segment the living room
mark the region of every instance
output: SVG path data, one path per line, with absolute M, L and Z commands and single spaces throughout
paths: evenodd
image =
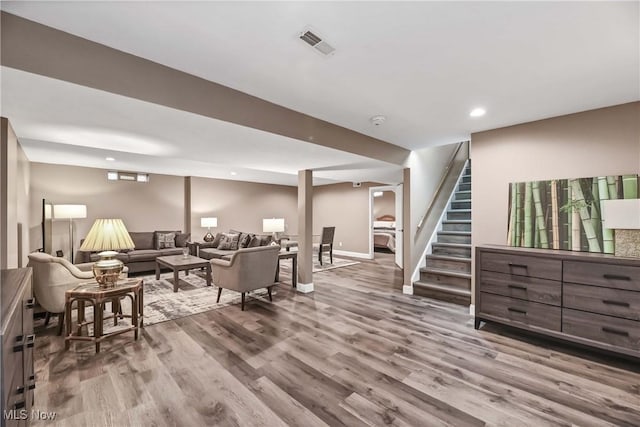
M 129 232 L 182 230 L 199 242 L 208 231 L 200 219 L 216 217 L 214 234 L 232 229 L 264 235 L 263 219 L 284 218 L 284 233 L 316 241 L 324 226 L 335 226 L 335 253 L 358 264 L 309 274 L 315 290 L 306 294 L 291 287 L 292 270 L 283 269 L 271 302 L 263 292 L 251 296 L 244 312 L 237 297 L 231 305 L 143 327 L 137 340 L 127 333 L 104 342 L 98 354 L 90 343 L 76 342 L 66 351 L 64 338 L 38 318 L 35 336 L 35 410 L 55 414 L 59 425 L 377 425 L 399 423 L 407 425 L 637 425 L 640 419 L 637 397 L 637 331 L 616 324 L 598 332 L 616 335 L 610 346 L 597 339 L 576 339 L 515 323 L 507 327 L 481 303 L 485 261 L 473 253 L 477 248 L 511 256 L 518 250 L 550 256 L 544 249 L 489 247 L 506 243 L 510 222 L 509 193 L 512 183 L 608 176 L 636 176 L 640 173 L 639 2 L 518 4 L 376 3 L 203 3 L 172 9 L 172 4 L 75 4 L 2 3 L 3 42 L 2 215 L 0 257 L 5 268 L 26 267 L 29 253 L 41 247 L 42 200 L 87 206 L 86 218 L 73 219 L 75 251 L 97 218 L 123 218 Z M 470 259 L 470 302 L 463 306 L 411 294 L 437 228 L 424 213 L 447 202 L 459 176 L 447 177 L 458 143 L 469 140 L 469 150 L 461 156 L 472 161 Z M 372 188 L 402 185 L 404 214 L 404 263 L 398 268 L 391 254 L 370 260 Z M 286 50 L 270 49 L 293 23 L 301 29 L 311 22 L 337 52 L 327 58 L 311 50 L 301 62 L 284 59 L 298 48 L 311 49 L 294 34 Z M 636 269 L 634 257 L 561 252 L 559 266 L 586 257 Z M 272 16 L 281 28 L 254 39 L 255 62 L 246 62 L 252 43 L 238 41 L 238 33 L 256 34 L 261 16 Z M 69 258 L 69 221 L 55 221 L 52 248 Z M 250 129 L 230 139 L 219 138 L 201 121 L 224 121 Z M 216 33 L 206 40 L 211 52 L 177 40 L 190 35 L 188 27 Z M 617 288 L 630 294 L 625 321 L 636 321 L 636 275 Z M 107 179 L 109 171 L 147 174 L 147 182 Z M 161 38 L 164 49 L 143 51 L 132 41 Z M 350 74 L 343 61 L 346 56 L 361 58 L 365 72 Z M 548 313 L 570 311 L 561 300 L 546 302 Z M 515 296 L 523 285 L 519 271 L 510 283 Z M 485 106 L 485 117 L 468 117 L 475 106 Z M 318 255 L 301 247 L 297 255 L 310 261 Z M 503 317 L 516 318 L 525 310 L 520 304 Z M 560 267 L 559 279 L 544 278 L 569 289 Z M 310 77 L 298 80 L 282 63 Z M 277 60 L 270 61 L 255 50 L 263 50 Z M 183 287 L 193 280 L 180 272 Z M 233 61 L 244 54 L 243 68 Z

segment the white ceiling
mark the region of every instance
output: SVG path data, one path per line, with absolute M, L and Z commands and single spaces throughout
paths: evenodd
M 410 149 L 462 141 L 473 132 L 585 110 L 640 100 L 640 45 L 639 2 L 55 2 L 1 2 L 3 10 L 246 92 L 264 99 Z M 170 139 L 165 133 L 155 134 L 153 117 L 138 117 L 138 123 L 121 131 L 151 138 L 150 144 L 158 150 L 177 150 L 184 138 Z M 337 49 L 335 54 L 325 58 L 296 38 L 299 31 L 309 25 Z M 238 159 L 221 162 L 231 166 L 257 164 L 256 168 L 263 168 L 250 137 L 251 150 Z M 201 146 L 185 157 L 185 161 L 215 161 Z M 385 125 L 373 128 L 368 118 L 379 113 L 388 116 Z M 486 117 L 471 119 L 468 114 L 476 105 L 487 108 Z M 200 134 L 195 145 L 207 144 L 214 134 Z M 227 145 L 216 148 L 216 157 L 226 155 Z M 331 157 L 335 164 L 354 160 Z M 32 139 L 51 140 L 47 133 Z M 229 126 L 215 124 L 216 131 Z M 284 138 L 271 136 L 274 143 Z M 294 162 L 285 166 L 299 168 Z
M 228 179 L 290 185 L 297 185 L 297 171 L 303 169 L 317 169 L 314 184 L 325 184 L 338 181 L 365 181 L 398 182 L 402 180 L 399 167 L 360 156 L 146 102 L 9 68 L 2 66 L 2 114 L 9 117 L 20 138 L 21 145 L 31 161 L 111 169 Z M 107 161 L 106 157 L 113 157 L 116 161 Z

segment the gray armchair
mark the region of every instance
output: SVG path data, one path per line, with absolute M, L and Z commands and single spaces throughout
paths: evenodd
M 61 335 L 65 309 L 65 294 L 66 290 L 71 289 L 77 286 L 82 282 L 90 281 L 94 276 L 91 270 L 93 263 L 77 264 L 78 265 L 71 264 L 68 260 L 40 252 L 35 252 L 28 255 L 29 259 L 28 266 L 33 267 L 33 280 L 34 292 L 36 300 L 47 312 L 47 323 L 51 313 L 57 314 L 58 320 L 58 335 Z
M 241 309 L 244 310 L 245 296 L 246 292 L 262 288 L 267 288 L 270 302 L 272 299 L 271 288 L 275 283 L 275 277 L 278 260 L 278 254 L 280 250 L 280 246 L 261 246 L 259 247 L 247 248 L 236 251 L 228 261 L 223 259 L 212 259 L 211 262 L 214 284 L 219 287 L 218 291 L 217 302 L 219 302 L 221 294 L 223 288 L 236 291 L 241 293 Z

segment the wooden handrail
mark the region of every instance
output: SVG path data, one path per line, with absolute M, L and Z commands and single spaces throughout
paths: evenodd
M 463 146 L 470 141 L 464 141 L 459 143 L 456 149 L 450 159 L 446 167 L 441 179 L 431 200 L 429 205 L 426 210 L 425 214 L 421 218 L 417 225 L 416 234 L 418 234 L 422 228 L 426 219 L 430 213 L 443 187 L 445 182 L 449 176 L 449 173 L 458 154 L 460 150 Z

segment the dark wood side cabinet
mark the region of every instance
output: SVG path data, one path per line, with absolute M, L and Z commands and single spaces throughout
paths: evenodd
M 640 359 L 640 259 L 616 257 L 609 255 L 552 250 L 529 249 L 494 246 L 477 246 L 475 254 L 475 328 L 479 328 L 481 321 L 490 321 L 534 332 L 552 337 Z
M 1 395 L 1 426 L 24 426 L 29 424 L 34 395 L 35 381 L 33 359 L 33 350 L 35 338 L 33 327 L 33 312 L 34 300 L 32 294 L 32 273 L 31 268 L 3 270 L 0 273 L 0 313 L 1 323 L 0 360 L 1 368 L 0 373 Z

